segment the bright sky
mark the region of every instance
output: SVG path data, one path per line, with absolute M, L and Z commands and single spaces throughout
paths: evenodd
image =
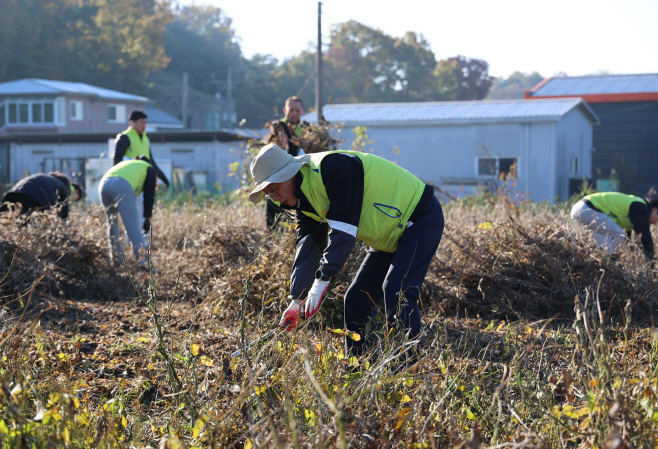
M 380 0 L 376 2 L 359 0 L 324 0 L 322 8 L 323 42 L 328 43 L 330 26 L 353 19 L 395 37 L 401 36 L 407 31 L 422 33 L 429 42 L 438 60 L 459 54 L 488 61 L 491 75 L 507 77 L 515 71 L 528 72 L 536 71 L 545 77 L 561 72 L 571 75 L 583 75 L 603 71 L 616 74 L 658 72 L 658 0 L 555 0 L 547 1 L 525 0 Z M 182 4 L 209 4 L 219 7 L 231 18 L 244 54 L 249 57 L 256 53 L 273 55 L 281 61 L 315 45 L 317 33 L 317 0 L 286 1 L 264 0 L 178 0 Z

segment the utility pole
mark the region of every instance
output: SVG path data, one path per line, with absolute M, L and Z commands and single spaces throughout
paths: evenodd
M 182 116 L 183 128 L 186 129 L 188 128 L 188 102 L 189 92 L 188 73 L 184 72 L 183 76 L 182 85 Z
M 324 120 L 322 114 L 322 63 L 322 39 L 321 24 L 322 2 L 318 2 L 318 35 L 317 42 L 316 65 L 315 95 L 316 124 L 321 124 Z

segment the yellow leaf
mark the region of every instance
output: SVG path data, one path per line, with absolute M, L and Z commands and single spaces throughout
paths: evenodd
M 499 331 L 502 329 L 503 329 L 504 325 L 501 323 L 497 328 L 496 330 Z
M 150 363 L 147 368 L 149 369 L 147 370 L 153 370 L 154 368 L 154 364 L 152 363 Z
M 475 420 L 476 418 L 475 416 L 470 409 L 467 409 L 467 418 L 471 420 Z
M 563 408 L 562 413 L 566 416 L 572 418 L 579 418 L 585 416 L 589 414 L 589 410 L 587 406 L 578 409 L 574 409 L 574 407 L 569 405 L 565 405 Z
M 208 366 L 212 366 L 214 365 L 214 361 L 206 356 L 201 356 L 200 359 L 199 359 L 202 364 Z
M 121 421 L 123 427 L 126 428 L 128 427 L 128 423 L 126 417 L 124 416 L 122 416 Z
M 410 379 L 406 379 L 404 382 L 405 385 L 409 387 L 412 387 L 413 385 L 413 380 L 411 377 Z
M 199 345 L 195 344 L 192 344 L 191 347 L 191 351 L 192 355 L 197 356 L 198 356 L 199 352 Z
M 406 420 L 407 416 L 411 413 L 411 408 L 402 408 L 398 413 L 396 417 L 395 433 L 396 432 L 400 432 L 401 429 Z
M 412 400 L 407 394 L 403 395 L 400 401 L 400 402 L 404 403 L 409 402 L 413 401 Z
M 245 442 L 244 447 L 244 449 L 251 449 L 253 446 L 253 442 L 252 444 L 251 440 L 247 439 Z
M 532 333 L 532 328 L 528 326 L 525 327 L 525 332 L 529 335 L 533 334 Z
M 204 422 L 201 418 L 197 419 L 193 428 L 193 433 L 192 435 L 194 439 L 198 438 L 204 426 Z
M 135 341 L 140 342 L 149 342 L 149 339 L 145 337 L 140 337 Z
M 486 222 L 479 224 L 478 227 L 480 229 L 484 229 L 486 230 L 491 228 L 492 224 L 490 221 L 486 221 Z

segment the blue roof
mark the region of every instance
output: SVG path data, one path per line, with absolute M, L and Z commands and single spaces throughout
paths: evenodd
M 148 100 L 146 97 L 138 96 L 112 90 L 98 87 L 83 83 L 79 83 L 47 80 L 32 78 L 24 79 L 0 83 L 0 95 L 50 95 L 73 94 L 110 99 L 143 102 Z
M 598 75 L 553 77 L 546 80 L 539 84 L 531 91 L 530 96 L 534 97 L 551 96 L 576 96 L 618 94 L 658 93 L 658 73 L 651 73 L 649 74 L 611 75 Z
M 493 100 L 489 101 L 390 103 L 352 104 L 336 104 L 323 106 L 322 112 L 326 121 L 357 125 L 395 125 L 464 124 L 494 122 L 558 121 L 568 112 L 579 107 L 590 119 L 593 123 L 598 124 L 598 118 L 588 105 L 579 98 L 528 100 Z M 303 115 L 303 119 L 310 122 L 315 122 L 315 112 Z
M 176 118 L 161 110 L 156 108 L 151 105 L 147 104 L 145 108 L 145 112 L 148 117 L 148 122 L 152 124 L 157 124 L 178 125 L 183 126 L 183 122 Z

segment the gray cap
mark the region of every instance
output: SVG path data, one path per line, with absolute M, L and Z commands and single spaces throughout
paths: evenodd
M 250 165 L 250 169 L 252 176 L 257 184 L 256 188 L 249 194 L 249 200 L 256 204 L 262 200 L 264 195 L 263 190 L 270 184 L 284 182 L 295 176 L 302 166 L 309 165 L 310 159 L 310 155 L 306 155 L 294 157 L 274 144 L 269 144 L 261 148 L 258 154 L 252 161 Z

